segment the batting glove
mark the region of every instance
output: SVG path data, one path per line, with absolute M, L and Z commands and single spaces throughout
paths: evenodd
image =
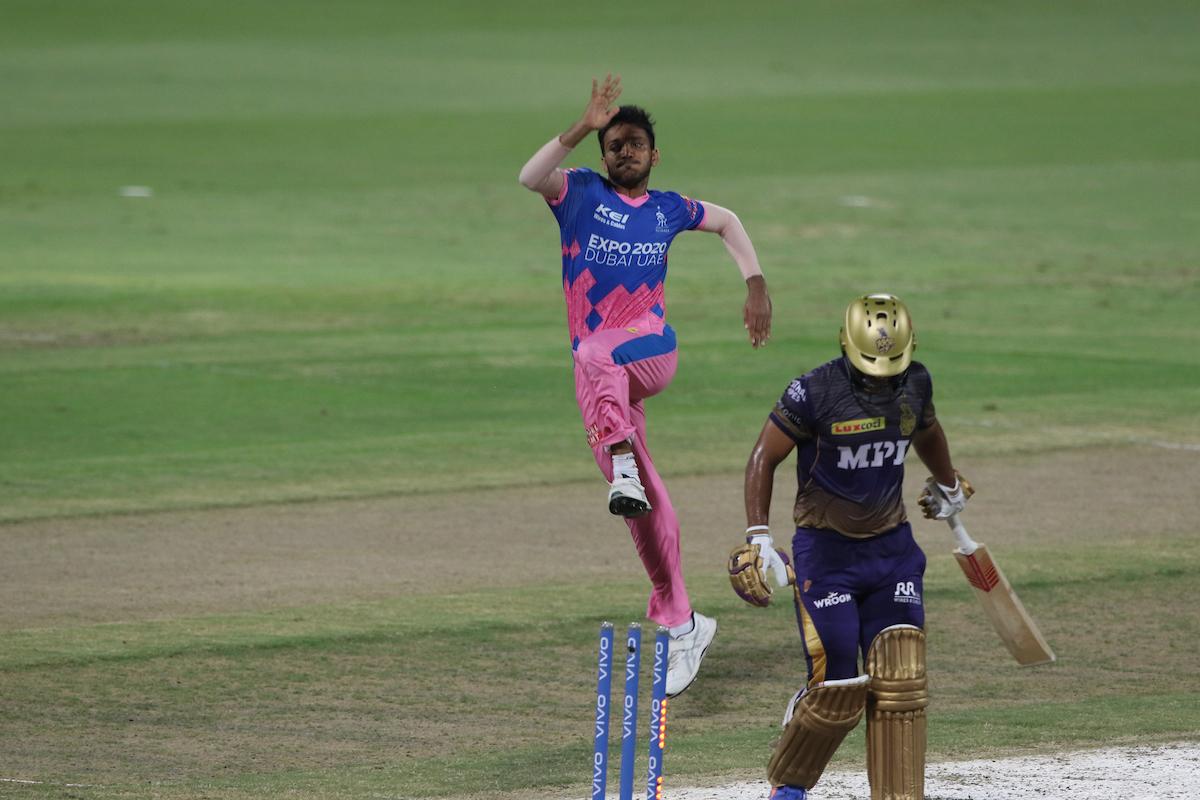
M 924 489 L 918 499 L 924 516 L 929 519 L 943 520 L 964 510 L 967 501 L 974 491 L 969 482 L 956 472 L 956 480 L 954 486 L 947 486 L 939 483 L 932 477 L 928 478 Z
M 792 582 L 788 565 L 774 546 L 772 536 L 768 533 L 759 533 L 746 538 L 750 546 L 757 546 L 761 560 L 761 572 L 764 582 L 774 579 L 775 586 L 782 587 Z
M 747 536 L 745 543 L 734 548 L 728 559 L 728 571 L 732 587 L 739 597 L 751 605 L 759 607 L 769 606 L 773 592 L 772 583 L 781 587 L 794 582 L 794 573 L 784 552 L 775 550 L 771 537 L 764 526 L 752 530 L 764 530 L 761 534 Z

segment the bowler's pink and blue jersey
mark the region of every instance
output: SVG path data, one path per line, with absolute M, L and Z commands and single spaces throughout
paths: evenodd
M 665 320 L 664 286 L 667 269 L 667 253 L 674 236 L 683 231 L 696 229 L 704 220 L 704 205 L 677 193 L 652 190 L 634 200 L 618 193 L 610 182 L 588 168 L 567 169 L 560 197 L 548 201 L 561 229 L 563 283 L 569 332 L 573 350 L 591 334 L 600 330 L 625 328 L 650 313 Z M 631 356 L 644 358 L 657 353 L 639 351 L 674 347 L 674 333 L 668 326 L 658 342 L 643 342 Z

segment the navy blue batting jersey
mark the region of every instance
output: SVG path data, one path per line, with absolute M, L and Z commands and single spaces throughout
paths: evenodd
M 562 249 L 562 272 L 570 338 L 573 349 L 595 330 L 623 328 L 649 313 L 665 318 L 664 284 L 666 279 L 668 247 L 679 232 L 696 229 L 704 219 L 704 204 L 674 192 L 651 190 L 635 200 L 619 194 L 608 180 L 586 168 L 568 169 L 562 195 L 548 202 L 560 226 Z
M 841 356 L 791 381 L 769 418 L 798 445 L 798 490 L 794 512 L 797 527 L 832 529 L 849 536 L 867 536 L 886 532 L 907 521 L 902 496 L 905 460 L 913 433 L 935 423 L 931 376 L 920 362 L 911 363 L 903 389 L 890 399 L 882 399 L 854 390 L 845 362 Z

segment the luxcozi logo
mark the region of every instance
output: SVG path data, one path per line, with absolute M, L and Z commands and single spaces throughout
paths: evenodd
M 831 427 L 831 433 L 834 435 L 847 435 L 868 432 L 882 429 L 886 426 L 885 418 L 881 417 L 867 418 L 833 423 Z
M 903 439 L 895 442 L 887 441 L 863 444 L 856 448 L 848 446 L 838 446 L 839 458 L 838 469 L 852 470 L 881 467 L 889 463 L 898 466 L 903 464 L 906 456 L 909 440 Z
M 831 591 L 827 597 L 817 600 L 813 602 L 814 607 L 819 608 L 824 608 L 850 602 L 852 598 L 850 594 L 844 593 L 840 594 Z

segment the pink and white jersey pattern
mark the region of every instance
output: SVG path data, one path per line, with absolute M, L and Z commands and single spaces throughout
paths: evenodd
M 667 268 L 667 252 L 674 237 L 682 231 L 696 229 L 704 219 L 704 204 L 679 194 L 652 190 L 633 201 L 617 192 L 605 178 L 587 168 L 568 169 L 561 196 L 548 202 L 561 228 L 563 283 L 569 332 L 573 350 L 594 331 L 624 327 L 649 313 L 665 319 L 664 286 Z

